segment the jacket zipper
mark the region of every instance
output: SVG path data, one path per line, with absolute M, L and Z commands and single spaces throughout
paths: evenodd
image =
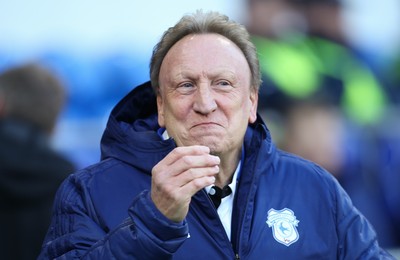
M 229 241 L 229 239 L 226 233 L 221 220 L 219 217 L 217 210 L 214 205 L 211 199 L 208 195 L 206 191 L 203 188 L 204 193 L 209 201 L 210 206 L 214 209 L 215 213 L 218 217 L 218 218 L 220 225 L 224 231 L 225 236 L 228 241 Z M 234 248 L 232 247 L 233 253 L 235 254 L 235 260 L 239 260 L 240 259 L 239 254 L 234 252 Z M 232 246 L 232 242 L 231 244 L 230 242 L 231 246 Z

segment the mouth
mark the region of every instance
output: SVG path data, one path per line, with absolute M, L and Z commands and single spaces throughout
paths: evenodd
M 198 123 L 193 125 L 192 128 L 201 127 L 205 127 L 203 128 L 217 126 L 221 126 L 220 124 L 213 122 L 201 122 L 203 123 Z

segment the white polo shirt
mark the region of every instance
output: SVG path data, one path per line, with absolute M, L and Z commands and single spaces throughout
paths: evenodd
M 237 181 L 236 182 L 239 173 L 241 162 L 242 161 L 240 161 L 235 171 L 233 176 L 232 181 L 228 186 L 230 187 L 232 191 L 231 194 L 223 198 L 222 197 L 221 203 L 218 208 L 217 211 L 221 221 L 223 225 L 229 240 L 231 239 L 231 225 L 233 206 L 233 202 L 235 194 L 236 189 Z M 208 194 L 210 190 L 213 185 L 208 186 L 204 188 Z

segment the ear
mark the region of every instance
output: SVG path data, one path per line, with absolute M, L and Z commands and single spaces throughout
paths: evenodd
M 160 94 L 158 94 L 157 97 L 157 102 L 158 118 L 158 123 L 160 127 L 165 127 L 164 110 L 163 104 L 163 100 Z
M 249 119 L 249 123 L 253 123 L 255 122 L 257 118 L 257 114 L 258 98 L 258 92 L 252 90 L 250 94 L 251 107 L 250 110 Z

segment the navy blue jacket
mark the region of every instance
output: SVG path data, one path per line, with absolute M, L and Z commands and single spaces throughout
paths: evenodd
M 375 232 L 368 222 L 353 206 L 348 196 L 331 175 L 323 169 L 313 163 L 276 149 L 264 123 L 260 120 L 249 126 L 245 136 L 244 149 L 245 157 L 235 197 L 232 222 L 232 242 L 228 239 L 217 213 L 205 191 L 201 190 L 192 197 L 188 215 L 182 223 L 175 223 L 169 220 L 158 211 L 149 196 L 152 167 L 176 147 L 172 139 L 162 140 L 158 134 L 157 114 L 155 96 L 148 82 L 132 90 L 113 110 L 102 139 L 102 159 L 99 163 L 79 171 L 69 177 L 60 188 L 56 197 L 52 221 L 39 258 L 51 258 L 68 259 L 73 258 L 96 259 L 284 259 L 378 259 L 388 255 L 378 245 Z

